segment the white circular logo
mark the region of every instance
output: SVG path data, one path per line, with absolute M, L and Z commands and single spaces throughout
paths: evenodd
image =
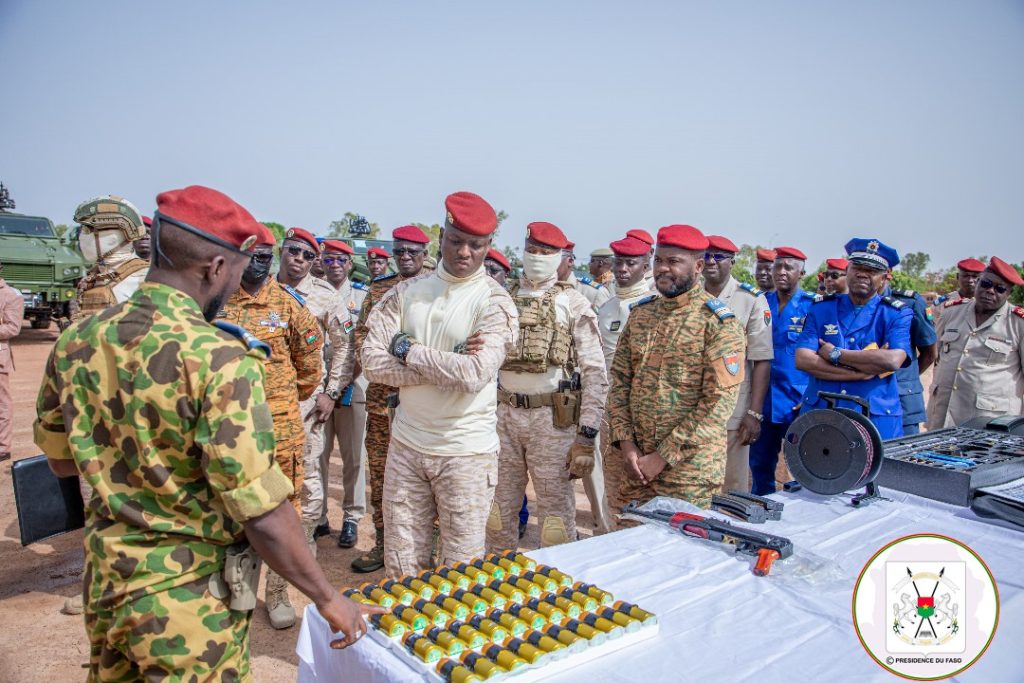
M 996 583 L 985 563 L 974 551 L 960 541 L 940 535 L 920 534 L 894 540 L 877 551 L 860 573 L 853 594 L 853 620 L 860 642 L 875 661 L 890 672 L 906 678 L 929 681 L 944 679 L 962 672 L 980 658 L 990 644 L 998 623 L 999 607 Z

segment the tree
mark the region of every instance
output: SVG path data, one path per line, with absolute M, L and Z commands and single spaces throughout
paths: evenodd
M 332 221 L 329 226 L 327 237 L 336 238 L 341 238 L 356 237 L 364 239 L 377 239 L 381 229 L 377 223 L 367 221 L 362 215 L 352 212 L 346 212 L 343 217 L 339 220 Z M 369 232 L 365 234 L 351 234 L 350 229 L 354 224 L 359 225 L 364 223 L 368 226 Z
M 264 221 L 261 223 L 268 228 L 274 234 L 275 242 L 279 244 L 283 241 L 286 230 L 285 226 L 279 223 Z
M 900 269 L 913 280 L 919 280 L 923 278 L 928 264 L 930 260 L 930 256 L 923 252 L 912 252 L 904 254 L 900 264 Z
M 800 288 L 812 294 L 817 293 L 818 281 L 818 274 L 824 272 L 826 269 L 826 265 L 823 261 L 817 269 L 812 272 L 808 272 L 800 283 Z

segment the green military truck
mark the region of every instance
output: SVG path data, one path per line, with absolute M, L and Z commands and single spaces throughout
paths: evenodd
M 7 189 L 0 183 L 0 260 L 3 264 L 3 270 L 0 274 L 10 285 L 20 290 L 25 300 L 24 317 L 30 320 L 33 329 L 47 329 L 55 318 L 68 318 L 70 304 L 76 299 L 78 282 L 87 271 L 88 265 L 74 244 L 57 235 L 53 224 L 48 218 L 14 213 L 15 203 L 10 199 Z
M 366 261 L 367 252 L 371 248 L 381 248 L 390 254 L 393 248 L 393 241 L 389 240 L 366 239 L 359 237 L 345 237 L 340 239 L 352 246 L 354 251 L 353 258 L 354 267 L 350 275 L 351 280 L 360 282 L 365 284 L 369 282 L 369 273 Z M 389 262 L 389 271 L 394 273 L 395 269 L 392 258 Z

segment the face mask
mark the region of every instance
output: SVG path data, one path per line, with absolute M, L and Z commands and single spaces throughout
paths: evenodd
M 549 255 L 535 254 L 527 252 L 523 257 L 524 274 L 529 281 L 537 283 L 547 280 L 555 276 L 558 268 L 562 260 L 562 253 L 558 252 Z
M 252 284 L 257 284 L 263 282 L 269 274 L 271 262 L 263 263 L 253 259 L 242 273 L 241 279 L 247 283 Z
M 85 259 L 92 262 L 100 260 L 119 247 L 127 243 L 123 233 L 118 229 L 95 231 L 83 229 L 79 235 L 79 247 Z

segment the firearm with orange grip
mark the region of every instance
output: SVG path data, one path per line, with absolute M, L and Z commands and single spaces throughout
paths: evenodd
M 735 526 L 727 522 L 716 519 L 683 512 L 675 513 L 664 511 L 641 511 L 635 500 L 622 509 L 622 513 L 650 519 L 670 526 L 685 535 L 710 541 L 725 543 L 734 545 L 736 552 L 755 556 L 757 559 L 752 571 L 756 576 L 767 576 L 774 561 L 790 557 L 793 552 L 793 544 L 789 539 Z

